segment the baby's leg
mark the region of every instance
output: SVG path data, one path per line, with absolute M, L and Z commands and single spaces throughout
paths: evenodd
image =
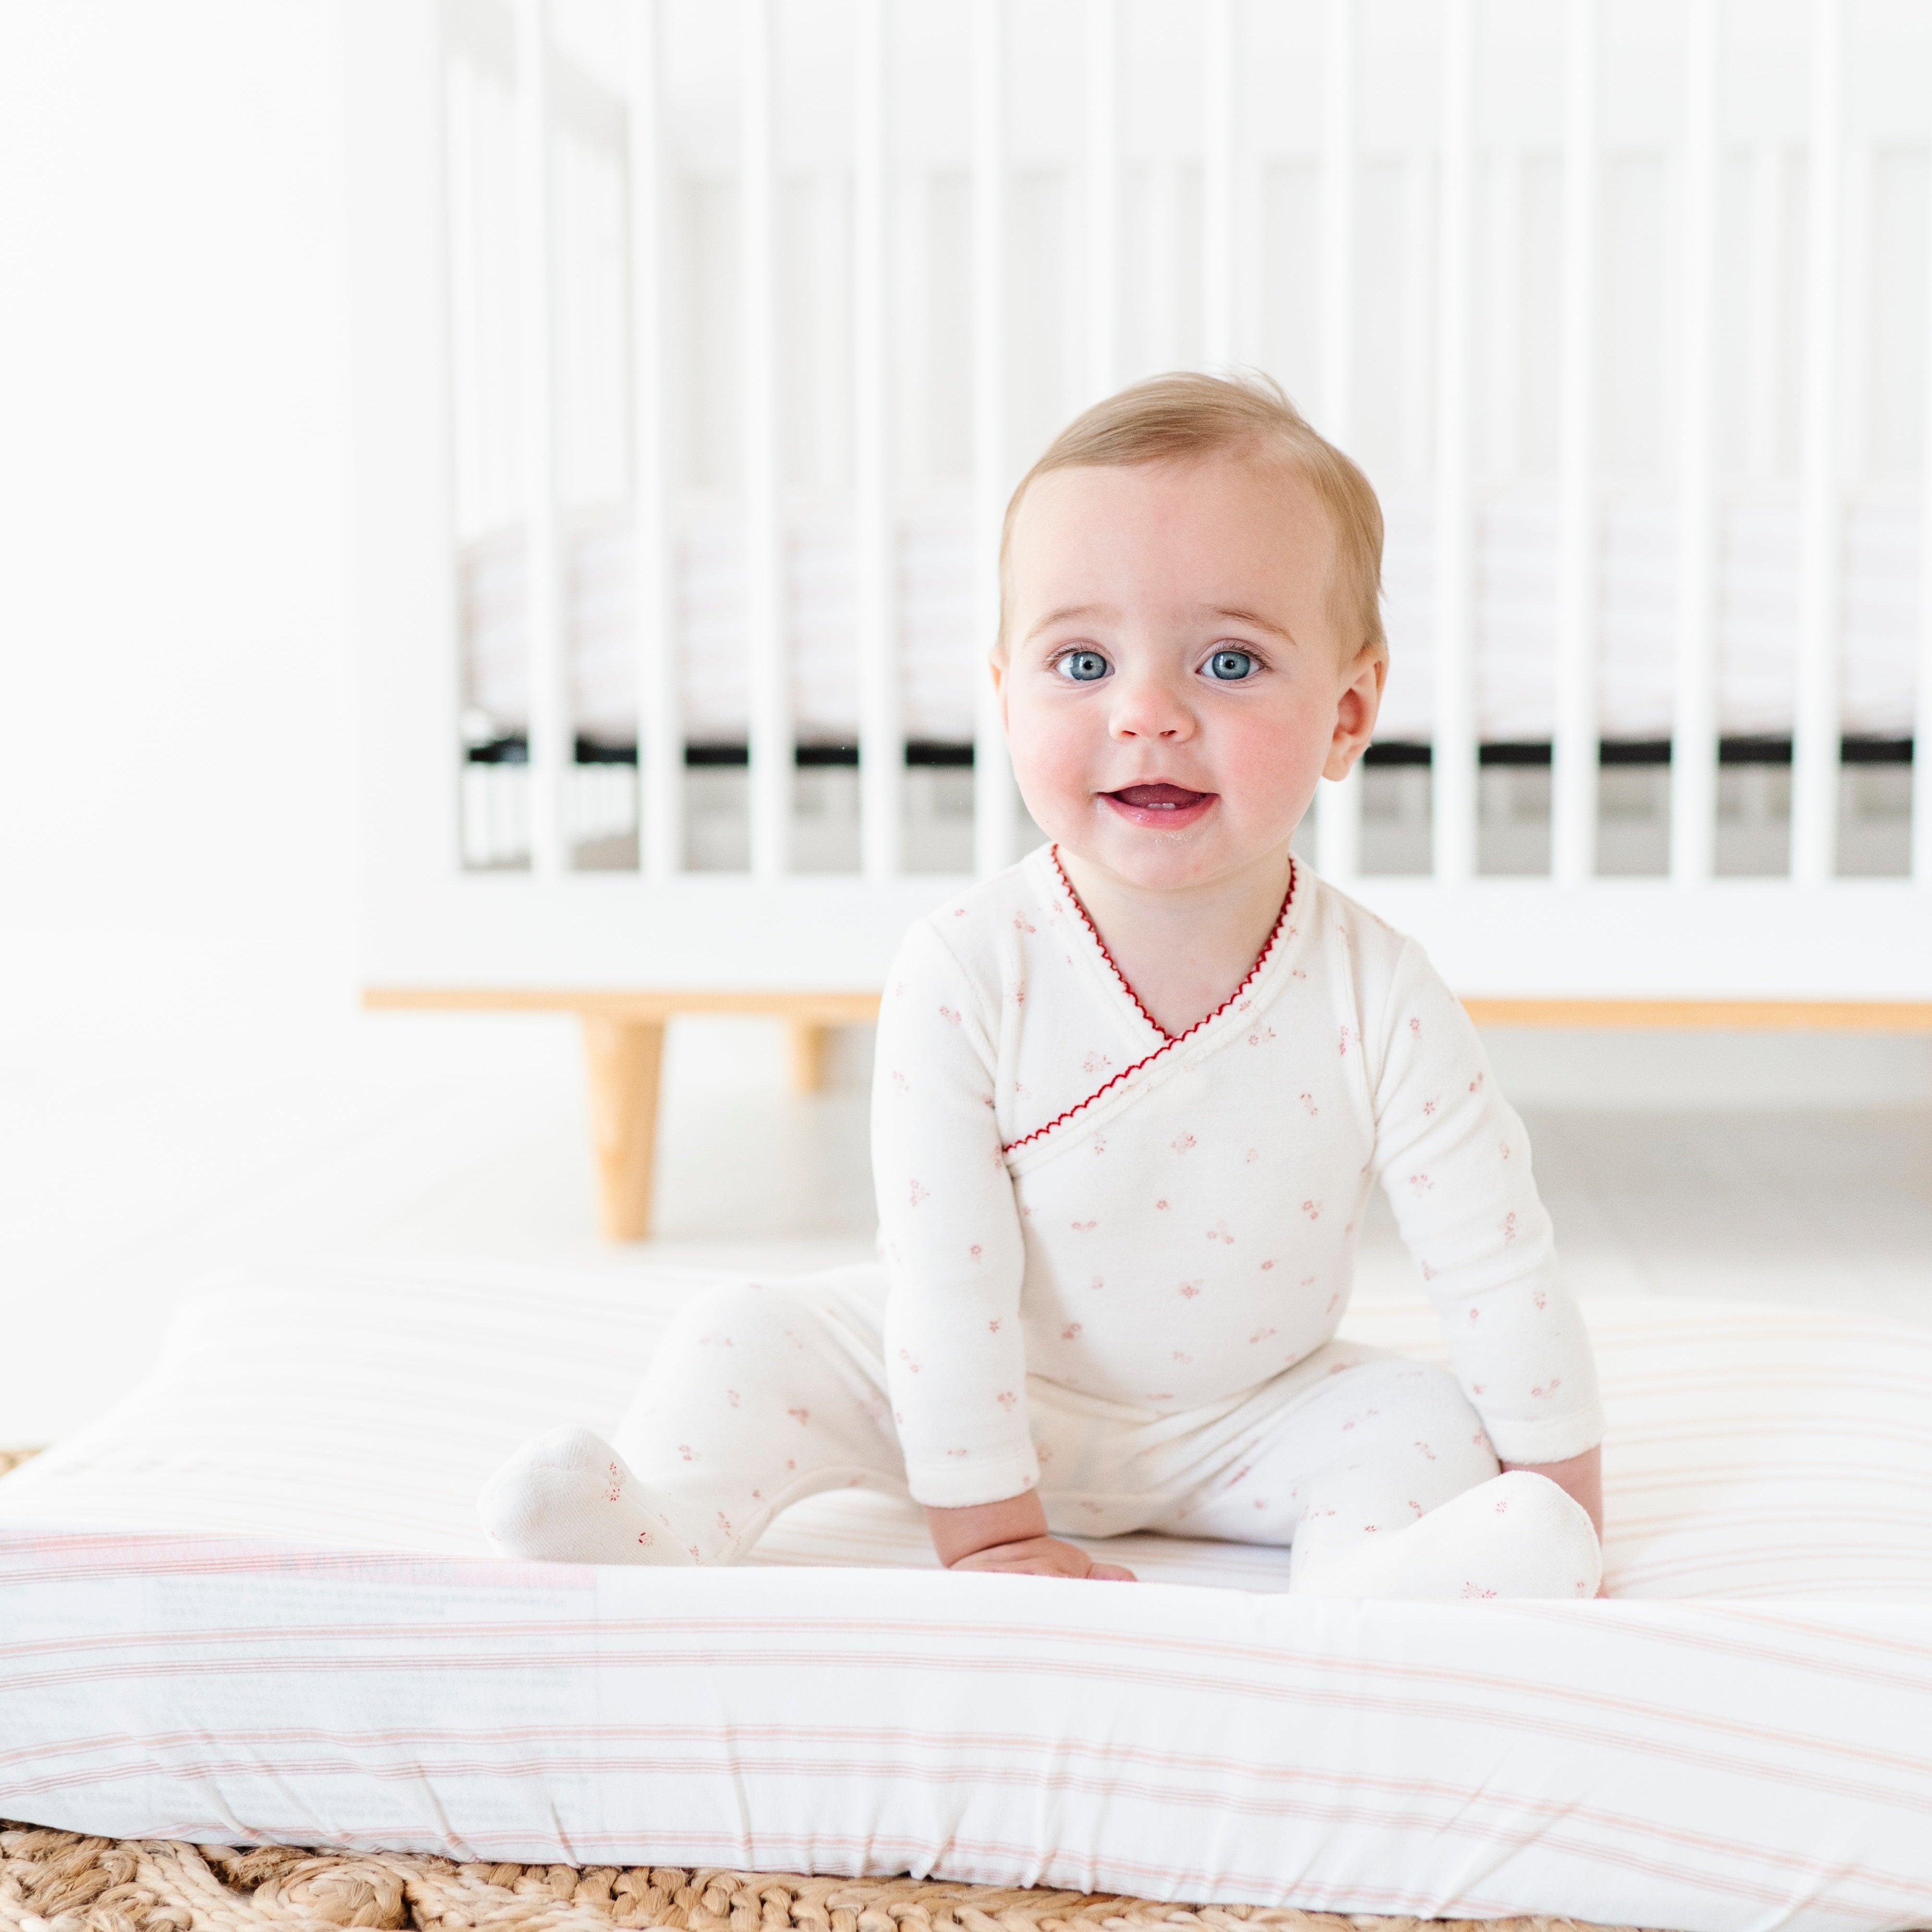
M 1326 1596 L 1425 1598 L 1590 1597 L 1600 1580 L 1600 1552 L 1586 1512 L 1552 1482 L 1524 1472 L 1502 1474 L 1480 1421 L 1451 1376 L 1424 1365 L 1336 1344 L 1330 1370 L 1283 1410 L 1214 1491 L 1170 1526 L 1182 1532 L 1292 1542 L 1292 1588 Z
M 904 1488 L 903 1464 L 886 1401 L 882 1342 L 883 1278 L 877 1269 L 857 1268 L 766 1286 L 734 1282 L 706 1291 L 687 1304 L 666 1331 L 638 1394 L 609 1442 L 583 1428 L 562 1428 L 526 1446 L 488 1484 L 478 1503 L 493 1543 L 508 1554 L 541 1560 L 670 1564 L 730 1562 L 751 1546 L 776 1512 L 811 1494 L 834 1487 Z

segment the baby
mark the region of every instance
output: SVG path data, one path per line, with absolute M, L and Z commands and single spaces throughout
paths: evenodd
M 787 1506 L 818 1490 L 856 1485 L 911 1495 L 948 1567 L 1126 1580 L 1072 1541 L 1146 1530 L 1291 1546 L 1291 1588 L 1335 1597 L 1577 1598 L 1598 1588 L 1601 1420 L 1588 1340 L 1555 1265 L 1522 1125 L 1498 1094 L 1469 1021 L 1416 946 L 1313 876 L 1289 851 L 1320 777 L 1344 777 L 1370 739 L 1388 662 L 1378 608 L 1382 518 L 1366 478 L 1269 386 L 1178 375 L 1142 384 L 1089 410 L 1060 436 L 1013 494 L 1004 534 L 1002 621 L 992 664 L 1018 786 L 1050 842 L 914 926 L 888 975 L 879 1024 L 872 1139 L 884 1266 L 707 1291 L 674 1322 L 612 1442 L 568 1427 L 529 1444 L 484 1489 L 481 1511 L 495 1546 L 512 1556 L 597 1562 L 729 1563 Z M 1454 1374 L 1337 1338 L 1358 1232 L 1378 1180 L 1444 1323 Z

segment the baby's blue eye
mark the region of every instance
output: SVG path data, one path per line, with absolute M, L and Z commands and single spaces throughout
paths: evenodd
M 1229 649 L 1216 651 L 1209 659 L 1208 668 L 1211 676 L 1223 681 L 1239 681 L 1250 676 L 1256 665 L 1252 655 L 1244 651 Z
M 1089 650 L 1079 650 L 1066 652 L 1058 662 L 1058 668 L 1064 676 L 1074 681 L 1090 682 L 1103 678 L 1108 668 L 1108 662 L 1100 652 Z

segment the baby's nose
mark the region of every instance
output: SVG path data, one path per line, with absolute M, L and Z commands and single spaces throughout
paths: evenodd
M 1112 722 L 1114 734 L 1118 736 L 1174 739 L 1188 736 L 1192 728 L 1192 714 L 1178 695 L 1157 680 L 1128 681 L 1123 680 L 1118 688 Z

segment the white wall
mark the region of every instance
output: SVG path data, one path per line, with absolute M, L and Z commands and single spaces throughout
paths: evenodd
M 278 1042 L 310 1058 L 352 1012 L 352 946 L 340 214 L 342 142 L 338 22 L 330 0 L 64 1 L 0 8 L 0 1079 L 104 1080 L 190 1064 L 214 1078 Z

